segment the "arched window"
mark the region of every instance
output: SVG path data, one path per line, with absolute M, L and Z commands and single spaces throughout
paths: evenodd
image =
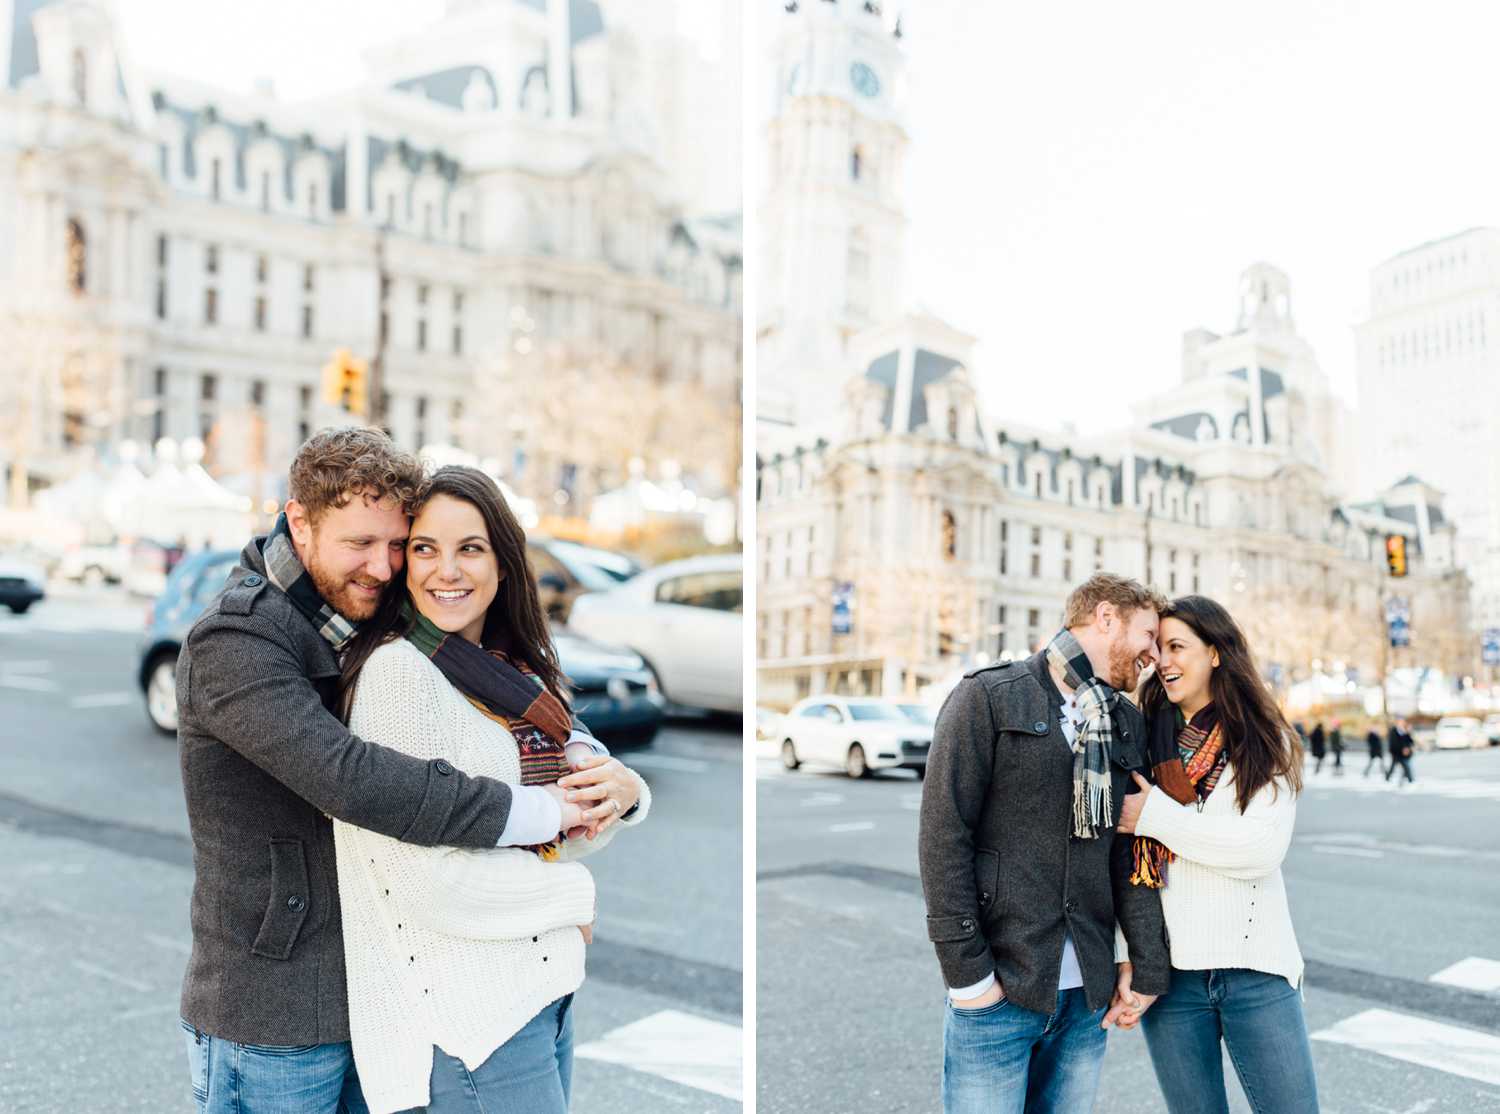
M 72 64 L 72 88 L 75 99 L 80 106 L 87 106 L 87 63 L 84 51 L 80 48 L 73 51 Z
M 73 293 L 81 295 L 86 292 L 87 282 L 87 254 L 86 239 L 83 227 L 77 219 L 70 218 L 67 223 L 66 235 L 67 278 L 69 287 Z

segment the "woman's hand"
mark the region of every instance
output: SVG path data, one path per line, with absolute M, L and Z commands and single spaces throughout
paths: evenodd
M 566 791 L 566 799 L 583 809 L 581 823 L 590 827 L 587 837 L 591 839 L 636 805 L 640 795 L 636 776 L 614 757 L 596 756 L 586 761 L 577 771 L 560 779 L 557 785 Z
M 1124 796 L 1117 831 L 1126 834 L 1134 834 L 1141 813 L 1153 786 L 1137 772 L 1132 772 L 1132 776 L 1141 791 Z
M 585 824 L 584 815 L 582 806 L 569 800 L 566 790 L 557 784 L 545 784 L 540 787 L 560 805 L 561 813 L 560 832 L 567 832 Z

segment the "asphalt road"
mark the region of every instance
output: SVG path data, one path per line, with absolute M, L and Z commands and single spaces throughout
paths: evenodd
M 1283 866 L 1295 927 L 1307 965 L 1304 1000 L 1324 1114 L 1425 1114 L 1500 1111 L 1500 750 L 1417 755 L 1417 786 L 1400 790 L 1361 776 L 1363 757 L 1338 778 L 1325 767 L 1300 800 L 1294 843 Z M 757 745 L 757 1109 L 763 1114 L 938 1110 L 944 990 L 925 930 L 915 847 L 921 783 L 904 771 L 857 783 L 837 774 L 781 771 L 771 744 Z M 1096 1114 L 1155 1114 L 1164 1110 L 1139 1030 L 1111 1033 Z M 1230 1083 L 1232 1111 L 1249 1110 L 1236 1082 Z
M 193 872 L 174 741 L 150 728 L 134 678 L 144 605 L 107 590 L 49 599 L 24 617 L 0 617 L 0 953 L 0 1111 L 190 1111 L 185 1055 L 176 1020 L 181 977 L 189 945 L 188 904 Z M 738 724 L 708 719 L 674 718 L 652 747 L 619 756 L 646 776 L 654 794 L 651 818 L 589 862 L 599 889 L 599 919 L 575 1013 L 575 1109 L 722 1111 L 738 1110 L 741 1029 L 741 757 Z

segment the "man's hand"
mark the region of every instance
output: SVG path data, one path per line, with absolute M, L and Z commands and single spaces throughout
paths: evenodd
M 951 999 L 954 1007 L 964 1009 L 980 1009 L 1000 1001 L 1004 996 L 1003 989 L 997 977 L 995 981 L 984 993 L 974 998 L 968 999 Z
M 1118 964 L 1117 984 L 1111 1004 L 1101 1024 L 1101 1028 L 1108 1029 L 1113 1024 L 1122 1029 L 1133 1029 L 1139 1022 L 1141 1016 L 1154 1002 L 1157 996 L 1140 994 L 1133 991 L 1131 985 L 1133 968 L 1129 962 Z
M 1125 834 L 1134 834 L 1138 820 L 1153 786 L 1137 772 L 1132 772 L 1132 777 L 1141 791 L 1123 796 L 1120 820 L 1116 830 Z
M 593 941 L 593 924 L 578 926 L 586 945 L 591 945 Z
M 539 786 L 558 803 L 561 809 L 561 815 L 560 832 L 567 832 L 585 824 L 583 809 L 579 804 L 573 803 L 568 800 L 566 790 L 556 784 L 546 784 Z

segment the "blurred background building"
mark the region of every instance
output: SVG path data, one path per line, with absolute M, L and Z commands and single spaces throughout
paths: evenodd
M 1322 700 L 1326 684 L 1351 693 L 1410 663 L 1462 678 L 1477 667 L 1479 641 L 1471 633 L 1469 586 L 1443 492 L 1415 458 L 1388 448 L 1378 474 L 1360 470 L 1354 416 L 1331 391 L 1311 347 L 1295 330 L 1290 279 L 1273 265 L 1255 262 L 1241 274 L 1231 329 L 1185 333 L 1180 383 L 1132 405 L 1132 385 L 1123 378 L 1108 397 L 1067 398 L 1070 406 L 1119 408 L 1119 429 L 1087 438 L 1074 433 L 1064 414 L 1057 430 L 1031 429 L 986 412 L 976 390 L 975 341 L 930 312 L 903 307 L 901 167 L 908 140 L 900 98 L 906 79 L 900 29 L 876 4 L 820 0 L 786 5 L 773 36 L 771 113 L 766 127 L 765 284 L 758 324 L 757 492 L 759 701 L 780 708 L 814 692 L 917 695 L 941 689 L 968 667 L 1029 654 L 1056 631 L 1068 590 L 1098 569 L 1138 577 L 1172 596 L 1198 591 L 1223 601 L 1244 624 L 1269 678 L 1283 694 Z M 1392 647 L 1387 614 L 1405 615 L 1407 645 Z
M 113 5 L 92 0 L 4 0 L 0 5 L 0 344 L 7 502 L 14 511 L 86 470 L 153 469 L 184 454 L 259 516 L 283 499 L 287 465 L 300 442 L 324 424 L 361 420 L 385 426 L 401 447 L 483 464 L 561 530 L 584 531 L 596 499 L 646 481 L 672 489 L 675 512 L 734 500 L 738 482 L 741 280 L 737 4 L 717 2 L 718 62 L 676 29 L 670 4 L 653 0 L 453 0 L 423 33 L 367 52 L 367 79 L 356 88 L 305 103 L 219 90 L 131 66 Z

